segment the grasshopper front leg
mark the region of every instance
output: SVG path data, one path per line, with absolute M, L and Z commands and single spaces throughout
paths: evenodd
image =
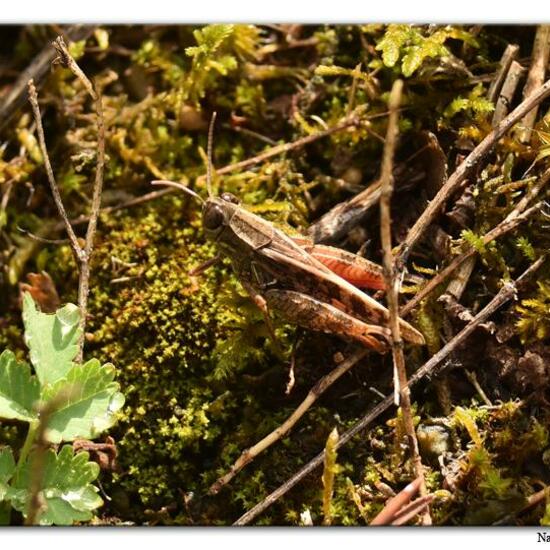
M 287 321 L 312 330 L 333 333 L 353 338 L 365 346 L 381 352 L 387 351 L 387 346 L 374 336 L 382 337 L 386 340 L 389 336 L 389 330 L 380 326 L 365 323 L 330 304 L 321 302 L 306 294 L 294 291 L 270 289 L 263 295 L 269 308 L 280 313 Z
M 264 297 L 256 291 L 252 285 L 244 280 L 241 280 L 241 284 L 262 313 L 270 336 L 276 352 L 280 358 L 284 358 L 283 349 L 276 335 L 274 327 L 269 314 L 268 305 Z

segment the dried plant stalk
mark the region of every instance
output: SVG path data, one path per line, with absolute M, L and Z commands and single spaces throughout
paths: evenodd
M 80 244 L 66 212 L 50 161 L 45 140 L 41 117 L 35 85 L 32 79 L 28 82 L 29 99 L 36 123 L 39 143 L 45 166 L 50 187 L 54 200 L 69 238 L 72 251 L 79 269 L 78 302 L 80 310 L 80 324 L 81 334 L 79 342 L 79 350 L 75 360 L 82 362 L 87 310 L 87 304 L 89 291 L 90 263 L 97 226 L 97 222 L 101 207 L 101 198 L 103 186 L 105 159 L 105 126 L 101 93 L 95 89 L 69 52 L 62 37 L 58 37 L 53 44 L 58 53 L 57 61 L 65 67 L 70 69 L 81 82 L 95 103 L 97 127 L 97 155 L 96 170 L 93 191 L 91 213 L 88 219 L 88 223 L 84 246 Z
M 398 301 L 400 278 L 392 251 L 391 234 L 391 216 L 390 207 L 393 190 L 393 160 L 398 133 L 398 110 L 401 100 L 403 84 L 402 80 L 397 80 L 392 87 L 389 102 L 389 118 L 381 172 L 380 221 L 381 242 L 383 251 L 383 264 L 389 315 L 389 326 L 391 333 L 391 344 L 394 369 L 394 383 L 396 404 L 400 404 L 403 414 L 403 418 L 416 474 L 421 479 L 420 492 L 423 497 L 426 493 L 426 488 L 422 463 L 411 410 L 410 392 L 407 382 L 403 345 L 399 323 L 399 308 Z M 429 509 L 423 517 L 424 525 L 431 524 Z

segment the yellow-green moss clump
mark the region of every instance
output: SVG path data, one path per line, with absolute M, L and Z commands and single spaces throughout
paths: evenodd
M 120 380 L 125 389 L 127 405 L 117 432 L 121 470 L 113 476 L 116 504 L 123 502 L 121 490 L 132 500 L 126 513 L 132 515 L 142 507 L 156 510 L 174 503 L 181 504 L 184 493 L 204 487 L 203 475 L 208 471 L 204 458 L 213 442 L 220 434 L 227 420 L 239 414 L 238 403 L 229 387 L 222 389 L 215 375 L 215 350 L 227 347 L 234 332 L 231 324 L 240 319 L 237 309 L 229 304 L 231 291 L 235 292 L 235 284 L 219 285 L 227 274 L 225 269 L 211 269 L 199 277 L 189 277 L 190 270 L 214 255 L 212 246 L 201 242 L 197 235 L 196 222 L 191 223 L 185 198 L 164 198 L 160 209 L 158 203 L 126 214 L 104 217 L 94 262 L 94 279 L 90 303 L 91 322 L 88 328 L 94 339 L 87 345 L 121 367 Z M 265 358 L 262 338 L 250 339 L 249 350 L 241 346 L 239 361 L 231 367 L 236 370 L 245 363 L 253 371 Z
M 124 213 L 103 216 L 94 258 L 92 288 L 90 299 L 87 352 L 110 360 L 120 368 L 119 380 L 126 396 L 124 413 L 113 435 L 117 441 L 120 467 L 107 485 L 113 499 L 110 512 L 134 521 L 155 520 L 158 511 L 167 506 L 171 513 L 159 520 L 168 523 L 227 522 L 266 493 L 265 480 L 271 485 L 281 482 L 299 466 L 304 457 L 285 446 L 275 451 L 269 459 L 268 474 L 254 467 L 237 478 L 234 487 L 210 503 L 202 498 L 208 487 L 244 448 L 278 425 L 297 402 L 282 404 L 286 374 L 283 363 L 275 357 L 260 313 L 241 295 L 242 291 L 225 266 L 212 268 L 199 277 L 188 276 L 190 270 L 214 255 L 214 250 L 197 231 L 199 208 L 185 197 L 173 196 Z M 314 452 L 326 433 L 322 427 L 307 446 Z M 68 258 L 66 249 L 60 249 L 51 261 L 59 266 Z M 324 414 L 324 422 L 316 418 L 315 414 L 311 421 L 330 428 L 330 415 Z M 278 328 L 278 335 L 285 341 L 287 329 Z M 192 492 L 197 496 L 186 507 L 184 503 Z

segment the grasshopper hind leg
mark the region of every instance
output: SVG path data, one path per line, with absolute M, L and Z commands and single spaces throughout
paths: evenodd
M 269 308 L 279 313 L 288 321 L 311 330 L 333 333 L 354 339 L 367 347 L 382 353 L 387 351 L 387 344 L 379 339 L 387 340 L 389 336 L 389 329 L 376 325 L 368 324 L 348 314 L 334 306 L 317 300 L 306 294 L 288 290 L 268 290 L 264 296 Z

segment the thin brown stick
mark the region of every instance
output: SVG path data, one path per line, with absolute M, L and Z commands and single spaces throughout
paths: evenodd
M 393 159 L 397 140 L 398 128 L 398 115 L 397 110 L 400 104 L 403 84 L 401 80 L 396 80 L 392 88 L 389 101 L 389 117 L 381 170 L 380 185 L 380 227 L 381 243 L 383 251 L 383 267 L 389 314 L 389 328 L 391 332 L 391 343 L 394 368 L 394 385 L 397 405 L 399 401 L 400 387 L 406 385 L 406 374 L 403 381 L 401 376 L 405 371 L 403 348 L 403 343 L 401 337 L 398 316 L 398 287 L 399 281 L 392 252 L 391 235 L 391 215 L 390 211 L 391 197 L 393 193 Z
M 540 193 L 550 180 L 550 169 L 549 169 L 541 175 L 535 185 L 530 189 L 501 223 L 496 226 L 483 237 L 483 243 L 487 244 L 512 230 L 539 210 L 543 204 L 543 201 L 538 203 L 527 210 L 525 210 L 530 201 Z M 452 260 L 450 264 L 439 273 L 422 288 L 400 311 L 401 316 L 405 316 L 423 299 L 430 293 L 468 259 L 472 257 L 477 253 L 476 249 L 470 248 L 461 255 Z
M 38 88 L 51 69 L 51 63 L 55 55 L 48 44 L 34 58 L 31 62 L 20 74 L 9 90 L 2 98 L 0 102 L 0 130 L 2 130 L 9 122 L 18 109 L 24 105 L 28 98 L 28 82 L 32 79 Z M 64 31 L 67 38 L 71 41 L 77 41 L 85 39 L 90 36 L 96 27 L 89 25 L 72 25 Z
M 550 26 L 546 25 L 539 25 L 537 29 L 534 42 L 531 64 L 523 92 L 524 99 L 528 98 L 544 81 L 550 53 Z M 518 137 L 521 142 L 526 143 L 530 142 L 533 126 L 534 126 L 538 110 L 538 105 L 535 108 L 524 116 L 521 122 L 523 127 L 518 133 Z
M 54 176 L 46 146 L 36 91 L 33 81 L 28 82 L 29 92 L 29 98 L 33 111 L 36 123 L 40 146 L 53 197 L 64 224 L 79 271 L 78 298 L 78 303 L 80 311 L 80 335 L 77 355 L 75 361 L 82 362 L 87 312 L 87 304 L 89 291 L 90 263 L 98 218 L 101 208 L 101 198 L 103 186 L 105 159 L 105 126 L 102 99 L 100 91 L 96 90 L 70 54 L 62 37 L 58 37 L 53 44 L 59 55 L 59 61 L 64 67 L 69 68 L 82 83 L 95 103 L 97 131 L 97 158 L 92 200 L 91 214 L 89 216 L 84 245 L 81 246 L 66 213 L 58 187 Z
M 55 177 L 53 171 L 47 150 L 36 90 L 33 80 L 28 81 L 29 101 L 33 111 L 36 126 L 39 144 L 43 158 L 49 184 L 56 206 L 61 217 L 70 242 L 71 248 L 77 264 L 80 264 L 84 252 L 80 246 L 76 235 L 66 213 Z
M 521 64 L 516 61 L 512 61 L 496 103 L 492 121 L 492 126 L 496 128 L 508 112 L 516 90 L 525 73 L 525 69 Z
M 363 118 L 355 112 L 345 118 L 338 124 L 328 129 L 304 137 L 289 143 L 282 144 L 272 147 L 257 155 L 236 163 L 230 164 L 216 170 L 216 175 L 224 175 L 236 171 L 240 171 L 265 161 L 271 158 L 303 147 L 323 138 L 344 130 L 352 126 L 356 126 L 360 124 Z
M 56 61 L 69 70 L 80 80 L 95 104 L 97 131 L 97 159 L 92 201 L 92 207 L 85 238 L 85 244 L 81 258 L 79 278 L 78 301 L 81 317 L 80 322 L 81 334 L 79 344 L 79 352 L 76 358 L 77 363 L 82 361 L 87 311 L 87 304 L 89 291 L 90 263 L 101 204 L 101 198 L 103 186 L 105 159 L 105 126 L 101 91 L 95 89 L 91 82 L 80 68 L 68 50 L 63 38 L 60 36 L 52 43 L 58 54 Z
M 76 359 L 77 363 L 82 360 L 85 335 L 88 296 L 89 294 L 90 262 L 93 250 L 93 246 L 101 204 L 101 197 L 102 193 L 105 161 L 105 128 L 101 93 L 98 91 L 95 96 L 97 123 L 97 152 L 96 171 L 93 191 L 92 208 L 85 238 L 84 256 L 81 263 L 78 294 L 78 304 L 80 309 L 81 317 L 80 322 L 81 332 L 79 344 L 79 352 Z
M 496 127 L 482 141 L 459 166 L 439 191 L 410 230 L 404 242 L 398 248 L 398 260 L 403 263 L 412 249 L 437 216 L 448 199 L 453 194 L 494 147 L 498 141 L 514 124 L 545 99 L 550 96 L 550 79 L 526 99 Z
M 91 82 L 80 68 L 68 50 L 64 40 L 60 35 L 52 43 L 57 52 L 58 56 L 53 62 L 55 63 L 59 63 L 64 67 L 70 69 L 73 73 L 83 84 L 87 91 L 94 101 L 97 100 L 97 95 Z
M 494 103 L 496 102 L 511 64 L 513 60 L 515 60 L 519 51 L 519 46 L 515 44 L 509 44 L 506 48 L 501 58 L 499 68 L 489 87 L 487 95 L 488 99 Z
M 370 522 L 369 526 L 385 525 L 389 524 L 400 509 L 404 506 L 410 503 L 411 499 L 417 494 L 423 481 L 423 477 L 419 476 L 396 495 L 388 500 L 381 512 Z
M 401 333 L 399 323 L 398 300 L 400 279 L 392 252 L 391 223 L 391 215 L 390 208 L 393 189 L 393 161 L 398 134 L 398 110 L 401 100 L 403 84 L 402 80 L 396 80 L 391 90 L 389 102 L 389 117 L 381 170 L 380 201 L 380 231 L 383 254 L 383 261 L 384 275 L 389 314 L 389 326 L 391 333 L 391 344 L 394 369 L 394 383 L 396 402 L 401 406 L 405 428 L 416 474 L 421 479 L 420 488 L 421 495 L 425 496 L 427 492 L 424 477 L 424 473 L 416 435 L 411 407 L 410 392 L 407 383 L 407 378 Z M 423 524 L 432 524 L 429 510 L 423 517 Z
M 217 112 L 213 112 L 210 122 L 208 131 L 207 146 L 207 185 L 208 195 L 212 197 L 212 173 L 214 168 L 212 159 L 213 155 L 213 145 L 214 129 L 217 116 Z
M 504 284 L 497 294 L 475 317 L 469 324 L 465 327 L 419 369 L 411 377 L 408 384 L 411 388 L 424 378 L 441 374 L 451 366 L 450 361 L 440 367 L 436 373 L 437 367 L 483 323 L 495 312 L 506 303 L 515 297 L 518 286 L 531 276 L 546 261 L 546 256 L 542 256 L 536 261 L 514 282 Z M 246 525 L 284 495 L 304 478 L 322 464 L 324 459 L 324 450 L 315 457 L 297 472 L 288 480 L 237 520 L 233 525 Z M 341 436 L 336 446 L 336 450 L 343 446 L 392 406 L 394 402 L 393 394 L 387 396 L 373 408 L 351 428 Z
M 293 413 L 277 428 L 252 447 L 244 451 L 226 474 L 218 479 L 209 489 L 209 494 L 213 495 L 218 493 L 222 487 L 226 485 L 248 464 L 255 459 L 258 455 L 287 434 L 298 421 L 318 398 L 338 379 L 358 362 L 366 356 L 368 350 L 360 349 L 340 364 L 328 374 L 322 378 L 315 384 L 306 397 Z
M 477 392 L 480 397 L 484 403 L 488 406 L 492 406 L 493 405 L 483 390 L 477 378 L 475 371 L 470 371 L 465 368 L 465 374 L 468 379 Z

